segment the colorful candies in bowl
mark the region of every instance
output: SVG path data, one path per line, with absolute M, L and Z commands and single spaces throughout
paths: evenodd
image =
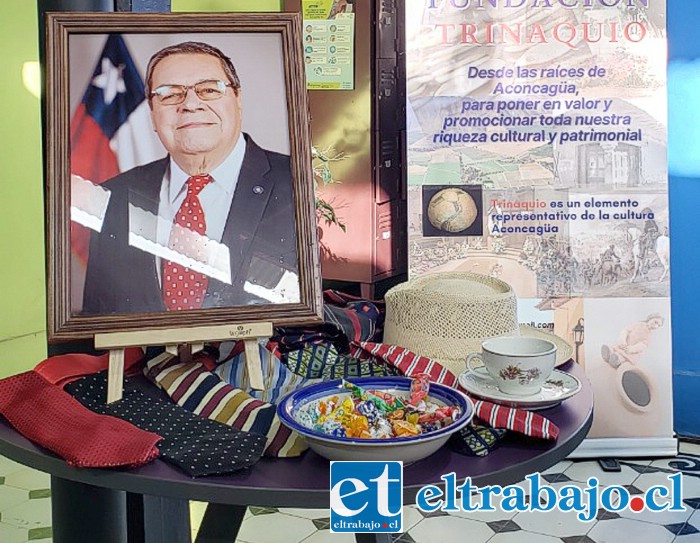
M 380 390 L 367 390 L 351 382 L 343 380 L 341 384 L 343 390 L 351 392 L 342 398 L 337 394 L 312 401 L 303 406 L 296 414 L 296 420 L 311 430 L 330 436 L 367 439 L 382 439 L 417 436 L 441 429 L 453 423 L 460 415 L 459 405 L 445 406 L 426 400 L 429 388 L 427 376 L 421 375 L 411 380 L 409 397 L 404 397 Z
M 473 404 L 463 393 L 446 386 L 429 382 L 428 375 L 419 375 L 412 379 L 401 377 L 369 377 L 327 382 L 307 386 L 288 395 L 278 404 L 278 413 L 283 424 L 303 435 L 313 450 L 329 459 L 344 460 L 402 460 L 412 462 L 434 452 L 455 432 L 467 424 L 473 416 Z

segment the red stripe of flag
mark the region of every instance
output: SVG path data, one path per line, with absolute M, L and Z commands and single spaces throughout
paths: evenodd
M 118 161 L 116 156 L 110 147 L 110 141 L 106 136 L 97 122 L 87 113 L 84 103 L 79 103 L 71 121 L 71 173 L 97 184 L 104 182 L 119 173 Z M 71 252 L 83 266 L 87 261 L 89 248 L 90 230 L 71 220 Z
M 76 174 L 94 183 L 99 184 L 120 173 L 117 157 L 110 147 L 110 142 L 100 126 L 87 112 L 84 103 L 79 103 L 71 121 L 71 173 Z

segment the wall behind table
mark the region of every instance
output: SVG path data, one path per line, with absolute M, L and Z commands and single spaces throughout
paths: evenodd
M 3 265 L 0 275 L 0 377 L 20 372 L 33 366 L 45 357 L 46 350 L 45 329 L 45 304 L 42 169 L 40 107 L 39 99 L 25 88 L 22 75 L 24 62 L 38 62 L 38 54 L 36 2 L 24 0 L 3 0 L 0 10 L 0 49 L 3 53 L 3 68 L 0 72 L 0 96 L 4 105 L 3 117 L 0 126 L 0 217 L 0 253 Z
M 256 11 L 266 12 L 269 11 L 273 12 L 277 11 L 281 11 L 282 0 L 172 0 L 171 6 L 172 11 Z

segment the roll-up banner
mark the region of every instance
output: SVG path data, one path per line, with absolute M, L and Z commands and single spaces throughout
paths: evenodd
M 442 271 L 469 271 L 498 277 L 513 286 L 519 299 L 519 322 L 550 330 L 575 345 L 574 360 L 583 366 L 595 390 L 595 416 L 589 436 L 575 454 L 579 456 L 673 455 L 676 450 L 672 421 L 668 198 L 667 192 L 666 9 L 664 0 L 411 0 L 406 3 L 409 266 L 411 277 Z

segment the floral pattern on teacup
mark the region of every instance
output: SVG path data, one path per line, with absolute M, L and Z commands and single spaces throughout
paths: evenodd
M 519 365 L 512 364 L 499 371 L 499 377 L 505 380 L 518 380 L 519 384 L 526 385 L 539 378 L 541 374 L 541 370 L 538 368 L 531 368 L 527 370 L 523 370 Z
M 555 392 L 560 393 L 565 390 L 565 386 L 564 381 L 560 379 L 556 380 L 547 379 L 543 385 L 543 387 L 547 388 Z

